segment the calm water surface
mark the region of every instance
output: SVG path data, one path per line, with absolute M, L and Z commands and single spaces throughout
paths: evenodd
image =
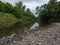
M 1 30 L 0 33 L 0 37 L 3 37 L 7 35 L 14 35 L 14 32 L 19 32 L 19 30 L 15 31 L 17 30 Z M 30 29 L 24 29 L 27 30 L 34 30 L 38 29 L 39 25 L 36 21 L 31 27 L 28 28 Z M 27 28 L 26 26 L 25 28 Z M 10 34 L 10 32 L 11 32 L 11 33 Z

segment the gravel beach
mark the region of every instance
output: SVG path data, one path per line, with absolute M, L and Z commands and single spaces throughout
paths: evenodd
M 30 32 L 32 33 L 29 32 L 25 34 L 22 35 L 18 33 L 19 34 L 15 34 L 15 33 L 10 36 L 11 37 L 7 36 L 9 37 L 4 37 L 0 39 L 0 45 L 60 45 L 60 23 L 54 23 L 57 25 L 53 26 L 52 26 L 42 31 L 40 31 L 40 28 L 38 31 Z

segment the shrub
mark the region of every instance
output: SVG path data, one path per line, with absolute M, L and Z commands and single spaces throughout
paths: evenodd
M 17 23 L 18 20 L 14 15 L 5 13 L 0 12 L 0 29 L 3 28 L 10 27 Z

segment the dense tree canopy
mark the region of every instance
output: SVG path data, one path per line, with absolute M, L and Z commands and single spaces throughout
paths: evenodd
M 45 4 L 41 6 L 39 10 L 40 10 L 38 14 L 39 14 L 40 23 L 45 23 L 46 24 L 54 22 L 60 22 L 60 1 L 54 0 L 49 0 L 48 4 Z
M 0 12 L 2 12 L 12 14 L 17 18 L 18 18 L 20 24 L 25 24 L 26 25 L 30 23 L 31 21 L 31 24 L 34 20 L 35 22 L 35 16 L 34 15 L 28 7 L 27 10 L 25 4 L 24 6 L 22 2 L 19 2 L 14 5 L 16 6 L 13 6 L 9 3 L 3 3 L 5 2 L 0 1 Z

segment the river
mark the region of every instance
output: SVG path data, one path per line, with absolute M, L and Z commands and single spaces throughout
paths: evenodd
M 20 30 L 27 32 L 29 30 L 37 30 L 39 26 L 39 24 L 40 23 L 36 22 L 29 27 L 30 28 L 24 27 L 24 29 L 15 29 L 17 30 L 12 29 L 2 30 L 0 30 L 0 37 L 9 36 L 10 35 L 14 35 L 15 32 L 19 32 L 20 31 L 22 33 Z

